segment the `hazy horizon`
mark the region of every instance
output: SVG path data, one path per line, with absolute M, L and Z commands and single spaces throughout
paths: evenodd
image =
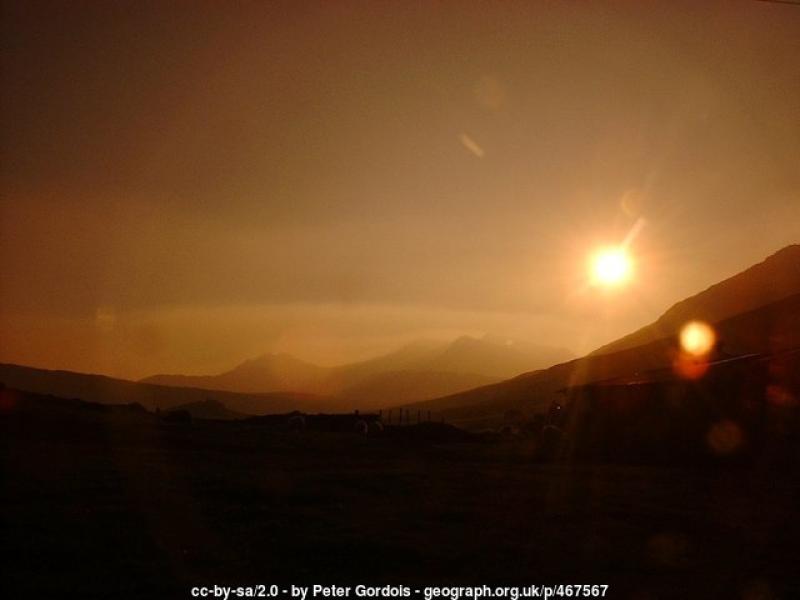
M 487 4 L 256 4 L 236 7 L 215 3 L 82 5 L 2 4 L 2 166 L 0 170 L 0 361 L 136 378 L 158 373 L 214 374 L 265 352 L 285 352 L 325 366 L 376 356 L 412 341 L 489 333 L 568 349 L 579 356 L 651 322 L 674 303 L 751 266 L 800 238 L 800 7 L 746 1 L 697 3 Z M 621 243 L 632 232 L 633 277 L 622 289 L 602 290 L 588 285 L 587 257 L 600 246 Z

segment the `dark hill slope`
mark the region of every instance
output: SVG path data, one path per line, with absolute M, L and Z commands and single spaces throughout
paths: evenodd
M 673 336 L 636 347 L 610 353 L 593 355 L 520 376 L 510 380 L 462 393 L 412 405 L 416 408 L 441 412 L 448 421 L 465 427 L 479 428 L 496 424 L 502 420 L 505 411 L 513 409 L 528 413 L 543 411 L 557 396 L 558 390 L 568 386 L 633 374 L 637 372 L 671 366 L 677 347 L 677 339 Z M 800 346 L 800 294 L 796 294 L 777 302 L 739 315 L 714 324 L 725 351 L 734 354 L 779 352 Z
M 695 295 L 674 305 L 654 323 L 601 348 L 585 357 L 556 365 L 547 369 L 528 373 L 507 381 L 421 403 L 420 408 L 443 411 L 447 419 L 478 427 L 501 420 L 505 411 L 511 409 L 532 412 L 541 410 L 551 402 L 558 390 L 566 386 L 632 374 L 638 371 L 669 366 L 672 362 L 676 347 L 676 336 L 683 324 L 696 318 L 715 324 L 722 348 L 729 354 L 742 354 L 752 352 L 776 352 L 800 345 L 800 245 L 791 245 L 777 252 L 762 262 Z
M 202 375 L 198 376 L 182 375 L 155 375 L 140 381 L 148 383 L 178 387 L 189 387 L 246 393 L 260 393 L 278 391 L 289 391 L 308 392 L 319 389 L 328 372 L 325 368 L 303 361 L 285 353 L 279 354 L 267 354 L 244 362 L 229 371 L 216 375 Z
M 143 379 L 143 383 L 249 393 L 288 391 L 340 397 L 347 400 L 351 408 L 369 409 L 393 403 L 411 402 L 459 392 L 497 381 L 569 358 L 570 353 L 562 349 L 504 339 L 482 338 L 463 336 L 449 343 L 418 341 L 387 354 L 363 361 L 327 368 L 305 362 L 286 354 L 269 354 L 247 361 L 222 374 L 198 376 L 174 375 L 157 375 Z
M 311 411 L 340 409 L 335 399 L 305 394 L 279 393 L 257 394 L 245 394 L 190 388 L 165 386 L 129 381 L 98 375 L 40 369 L 10 364 L 0 364 L 0 381 L 8 387 L 32 393 L 47 394 L 65 398 L 77 398 L 90 402 L 105 404 L 128 404 L 137 403 L 150 410 L 160 409 L 165 410 L 184 405 L 202 402 L 212 399 L 222 403 L 230 410 L 248 414 L 265 414 L 301 410 Z
M 664 313 L 657 321 L 640 329 L 635 332 L 596 350 L 591 354 L 602 354 L 642 345 L 675 334 L 689 319 L 701 319 L 708 322 L 715 323 L 777 301 L 800 292 L 800 245 L 791 245 L 781 250 L 759 263 L 734 276 L 722 281 L 695 295 L 677 303 Z

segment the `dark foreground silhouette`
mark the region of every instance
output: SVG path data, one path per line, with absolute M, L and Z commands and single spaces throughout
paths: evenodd
M 800 481 L 795 454 L 779 461 L 715 460 L 693 464 L 543 463 L 537 438 L 485 438 L 433 423 L 384 430 L 375 436 L 263 426 L 265 421 L 172 421 L 135 406 L 105 406 L 2 390 L 1 445 L 4 476 L 0 489 L 4 527 L 2 588 L 31 597 L 63 597 L 68 592 L 82 597 L 127 598 L 189 597 L 189 586 L 205 584 L 333 583 L 479 584 L 582 583 L 611 584 L 611 598 L 746 598 L 797 597 L 800 529 L 797 518 Z

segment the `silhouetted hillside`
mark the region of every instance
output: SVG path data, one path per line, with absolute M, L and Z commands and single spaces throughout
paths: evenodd
M 150 409 L 192 405 L 212 400 L 222 403 L 228 410 L 252 415 L 294 411 L 346 411 L 408 404 L 426 398 L 434 398 L 414 405 L 424 409 L 444 412 L 448 419 L 473 428 L 497 422 L 508 409 L 532 413 L 547 405 L 560 388 L 670 365 L 676 346 L 675 334 L 684 322 L 700 318 L 715 324 L 724 350 L 731 354 L 778 351 L 800 345 L 800 246 L 794 245 L 781 250 L 761 263 L 670 308 L 657 322 L 583 357 L 501 382 L 470 389 L 506 375 L 534 367 L 547 357 L 563 356 L 565 351 L 497 339 L 462 337 L 449 344 L 418 343 L 374 359 L 333 368 L 318 367 L 284 354 L 266 356 L 246 362 L 223 374 L 203 377 L 157 376 L 139 383 L 92 375 L 35 369 L 13 365 L 0 365 L 0 381 L 22 390 L 112 404 L 137 402 Z M 258 389 L 262 386 L 294 386 L 300 390 L 312 390 L 325 396 L 302 393 L 234 393 L 229 389 Z M 152 381 L 169 381 L 171 385 L 155 385 Z M 209 388 L 182 387 L 189 383 Z
M 179 387 L 190 387 L 246 393 L 259 393 L 281 391 L 310 392 L 319 390 L 322 382 L 328 373 L 328 369 L 300 360 L 288 354 L 267 354 L 244 362 L 233 369 L 218 375 L 200 376 L 174 375 L 156 375 L 141 380 L 142 382 Z
M 228 409 L 227 407 L 217 400 L 208 399 L 206 400 L 177 406 L 169 410 L 172 411 L 185 411 L 189 413 L 193 419 L 235 420 L 250 417 L 248 415 Z
M 373 359 L 332 368 L 319 367 L 285 354 L 271 354 L 247 361 L 220 375 L 202 376 L 158 375 L 134 382 L 97 375 L 40 369 L 9 364 L 0 364 L 0 381 L 18 389 L 109 404 L 139 402 L 150 409 L 168 409 L 184 405 L 192 406 L 194 412 L 211 400 L 238 414 L 262 414 L 295 410 L 350 411 L 418 401 L 463 391 L 502 380 L 501 374 L 521 372 L 548 356 L 566 351 L 502 341 L 462 337 L 449 344 L 430 342 L 418 342 Z M 212 418 L 236 418 L 232 416 L 218 416 Z
M 468 336 L 462 336 L 449 345 L 442 351 L 436 355 L 428 357 L 423 363 L 426 370 L 443 372 L 464 373 L 475 373 L 489 378 L 506 379 L 534 369 L 551 365 L 575 357 L 572 353 L 564 349 L 530 344 L 507 338 L 493 338 L 489 336 L 480 339 Z
M 413 402 L 470 389 L 495 382 L 497 379 L 469 373 L 462 373 L 427 371 L 390 371 L 377 374 L 341 392 L 341 396 L 351 400 L 360 407 L 369 408 L 381 407 L 397 403 Z
M 40 421 L 78 421 L 89 422 L 111 418 L 147 422 L 152 423 L 157 420 L 155 415 L 147 410 L 139 403 L 109 405 L 95 402 L 89 402 L 74 398 L 57 397 L 49 394 L 39 394 L 1 386 L 0 391 L 0 404 L 4 416 L 12 415 L 16 417 L 31 418 Z
M 362 361 L 342 365 L 331 369 L 324 383 L 326 390 L 344 390 L 358 386 L 374 377 L 386 373 L 415 370 L 415 366 L 419 364 L 433 354 L 440 352 L 446 347 L 445 343 L 423 340 L 418 341 L 408 344 L 392 352 Z
M 199 376 L 159 375 L 146 378 L 143 382 L 164 385 L 251 393 L 283 391 L 319 394 L 347 399 L 354 407 L 367 408 L 402 402 L 411 402 L 467 390 L 477 386 L 495 382 L 529 370 L 569 358 L 571 354 L 566 350 L 487 336 L 481 339 L 465 336 L 450 343 L 419 341 L 403 347 L 398 350 L 372 359 L 330 368 L 314 365 L 285 354 L 271 354 L 247 361 L 231 370 L 218 375 Z
M 703 291 L 674 305 L 655 322 L 635 332 L 596 350 L 593 354 L 607 353 L 642 345 L 677 333 L 682 325 L 694 318 L 714 323 L 774 302 L 800 292 L 800 245 L 791 245 L 777 252 L 763 261 L 734 276 L 714 285 Z
M 211 399 L 219 402 L 232 411 L 256 415 L 301 410 L 314 411 L 351 409 L 335 399 L 305 394 L 282 393 L 246 394 L 190 388 L 157 385 L 118 379 L 97 375 L 39 369 L 11 364 L 0 364 L 0 381 L 8 387 L 33 393 L 48 394 L 65 398 L 78 398 L 86 401 L 104 404 L 125 404 L 138 403 L 149 410 L 168 410 L 179 406 L 201 403 Z
M 604 347 L 586 357 L 520 376 L 510 380 L 469 391 L 415 404 L 414 408 L 441 412 L 450 421 L 465 427 L 477 428 L 499 424 L 507 410 L 517 410 L 528 414 L 541 411 L 554 399 L 557 391 L 567 386 L 632 374 L 642 370 L 661 368 L 672 364 L 677 346 L 676 334 L 682 324 L 693 319 L 702 319 L 714 323 L 722 349 L 727 353 L 734 354 L 778 352 L 800 346 L 800 246 L 794 245 L 784 249 L 758 265 L 676 305 L 654 324 Z M 633 346 L 638 340 L 650 340 Z M 661 330 L 668 333 L 656 338 Z M 712 315 L 725 315 L 715 319 Z

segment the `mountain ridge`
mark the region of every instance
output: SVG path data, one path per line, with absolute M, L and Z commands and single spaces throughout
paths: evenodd
M 295 410 L 317 411 L 332 410 L 352 410 L 338 399 L 308 394 L 280 393 L 247 394 L 187 387 L 173 387 L 114 378 L 105 375 L 87 374 L 64 370 L 51 370 L 0 362 L 0 380 L 6 387 L 34 394 L 47 394 L 64 398 L 78 398 L 84 401 L 110 405 L 139 403 L 149 410 L 169 410 L 179 406 L 201 402 L 211 399 L 219 401 L 229 410 L 254 415 Z
M 374 407 L 392 393 L 403 389 L 403 401 L 416 401 L 442 394 L 462 391 L 483 383 L 501 380 L 539 366 L 551 365 L 554 358 L 570 356 L 569 351 L 549 346 L 521 343 L 502 338 L 462 336 L 448 343 L 419 341 L 408 344 L 394 351 L 365 360 L 334 367 L 322 367 L 285 353 L 270 353 L 246 360 L 228 371 L 215 375 L 156 375 L 145 378 L 140 382 L 179 387 L 198 387 L 204 389 L 251 393 L 271 391 L 292 391 L 350 398 L 363 408 Z
M 138 403 L 152 410 L 215 400 L 236 413 L 257 414 L 295 410 L 314 411 L 349 411 L 355 408 L 385 408 L 401 405 L 439 412 L 450 421 L 471 428 L 497 423 L 497 415 L 507 410 L 540 411 L 565 387 L 670 365 L 677 350 L 677 335 L 680 324 L 693 319 L 703 319 L 713 324 L 726 352 L 736 355 L 752 352 L 773 353 L 800 346 L 800 245 L 790 245 L 749 268 L 671 306 L 656 321 L 585 356 L 520 374 L 513 378 L 427 399 L 418 399 L 406 391 L 415 378 L 420 381 L 420 372 L 406 368 L 388 370 L 395 365 L 435 364 L 430 357 L 439 358 L 480 343 L 476 338 L 462 337 L 427 354 L 425 348 L 405 347 L 381 357 L 330 369 L 327 373 L 337 373 L 337 384 L 351 390 L 352 398 L 306 393 L 281 392 L 250 394 L 190 387 L 161 385 L 146 381 L 135 382 L 104 376 L 0 363 L 0 381 L 10 388 L 110 404 Z M 315 366 L 285 354 L 273 354 L 246 361 L 230 372 L 260 370 L 264 357 L 279 360 L 298 367 L 298 373 L 310 366 L 312 373 L 317 373 Z M 429 385 L 454 374 L 448 371 L 425 371 Z M 483 340 L 495 349 L 509 344 Z M 370 377 L 378 382 L 369 390 Z M 458 385 L 475 386 L 463 379 Z M 375 372 L 376 364 L 387 370 Z
M 681 325 L 692 319 L 716 322 L 787 297 L 800 291 L 800 244 L 792 244 L 779 250 L 758 263 L 730 277 L 711 285 L 704 290 L 675 303 L 654 322 L 595 350 L 589 354 L 600 354 L 649 342 L 675 333 Z
M 726 351 L 734 354 L 779 352 L 800 345 L 800 245 L 792 245 L 782 249 L 749 268 L 673 305 L 653 323 L 581 357 L 543 369 L 529 372 L 505 381 L 411 405 L 415 408 L 440 412 L 448 420 L 469 428 L 496 425 L 505 410 L 541 411 L 554 399 L 557 391 L 565 387 L 627 374 L 633 371 L 669 366 L 675 355 L 679 326 L 692 319 L 708 320 L 716 327 L 718 336 Z

